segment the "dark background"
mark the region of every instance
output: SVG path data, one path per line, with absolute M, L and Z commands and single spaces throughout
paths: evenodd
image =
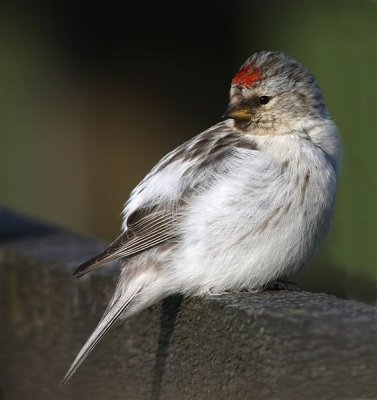
M 231 78 L 248 56 L 259 50 L 283 50 L 305 64 L 318 80 L 330 110 L 340 129 L 344 146 L 344 163 L 339 191 L 336 216 L 331 233 L 319 257 L 300 280 L 306 289 L 325 291 L 343 296 L 371 301 L 376 301 L 376 23 L 376 3 L 369 1 L 335 1 L 200 1 L 180 2 L 56 1 L 2 1 L 0 12 L 0 202 L 7 206 L 76 231 L 110 240 L 119 233 L 121 209 L 130 191 L 159 159 L 178 144 L 219 121 L 226 106 Z

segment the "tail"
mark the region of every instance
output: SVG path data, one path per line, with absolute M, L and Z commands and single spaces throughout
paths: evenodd
M 122 285 L 118 284 L 115 295 L 114 297 L 99 323 L 91 335 L 78 354 L 62 380 L 62 384 L 65 384 L 73 375 L 79 367 L 85 360 L 94 348 L 102 338 L 132 303 L 136 296 L 149 282 L 149 277 L 139 275 L 138 279 L 133 279 L 131 284 L 128 285 L 125 291 L 120 290 Z

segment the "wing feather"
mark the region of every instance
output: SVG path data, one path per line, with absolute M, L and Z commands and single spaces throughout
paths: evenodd
M 163 242 L 174 238 L 177 234 L 176 225 L 177 227 L 177 211 L 169 213 L 160 212 L 149 209 L 141 209 L 131 214 L 127 222 L 128 229 L 124 232 L 101 253 L 82 264 L 74 271 L 74 276 L 79 277 L 102 266 L 110 261 L 121 258 L 131 256 L 151 247 L 155 246 Z
M 112 260 L 131 256 L 168 240 L 175 239 L 178 235 L 177 229 L 179 225 L 178 221 L 188 203 L 186 199 L 197 195 L 206 188 L 210 188 L 214 181 L 227 172 L 227 160 L 231 159 L 236 149 L 251 151 L 257 150 L 255 143 L 233 131 L 223 122 L 213 127 L 175 149 L 161 160 L 135 189 L 125 207 L 127 218 L 124 232 L 106 249 L 101 253 L 78 267 L 74 275 L 79 277 L 99 267 Z M 182 163 L 177 166 L 177 162 Z M 153 191 L 149 190 L 153 186 Z

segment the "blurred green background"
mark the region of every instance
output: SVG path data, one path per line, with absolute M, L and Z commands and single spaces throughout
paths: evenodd
M 376 3 L 371 1 L 248 1 L 132 2 L 64 1 L 3 1 L 0 9 L 0 202 L 4 205 L 72 230 L 110 240 L 119 233 L 121 209 L 131 190 L 162 155 L 180 143 L 219 121 L 226 106 L 230 80 L 241 64 L 252 53 L 259 50 L 283 50 L 305 64 L 316 77 L 322 89 L 329 108 L 339 127 L 344 145 L 344 160 L 335 220 L 331 232 L 319 256 L 299 280 L 305 289 L 328 292 L 341 296 L 375 302 L 377 278 L 376 141 Z

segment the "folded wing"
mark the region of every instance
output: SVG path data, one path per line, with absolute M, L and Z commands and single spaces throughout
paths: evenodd
M 130 256 L 138 253 L 144 250 L 157 245 L 167 240 L 173 239 L 177 234 L 176 225 L 177 227 L 177 218 L 178 214 L 177 210 L 164 212 L 160 211 L 155 211 L 150 208 L 142 208 L 132 213 L 128 218 L 127 223 L 128 229 L 123 233 L 101 253 L 93 258 L 80 265 L 74 273 L 74 276 L 79 277 L 102 266 L 112 260 Z

